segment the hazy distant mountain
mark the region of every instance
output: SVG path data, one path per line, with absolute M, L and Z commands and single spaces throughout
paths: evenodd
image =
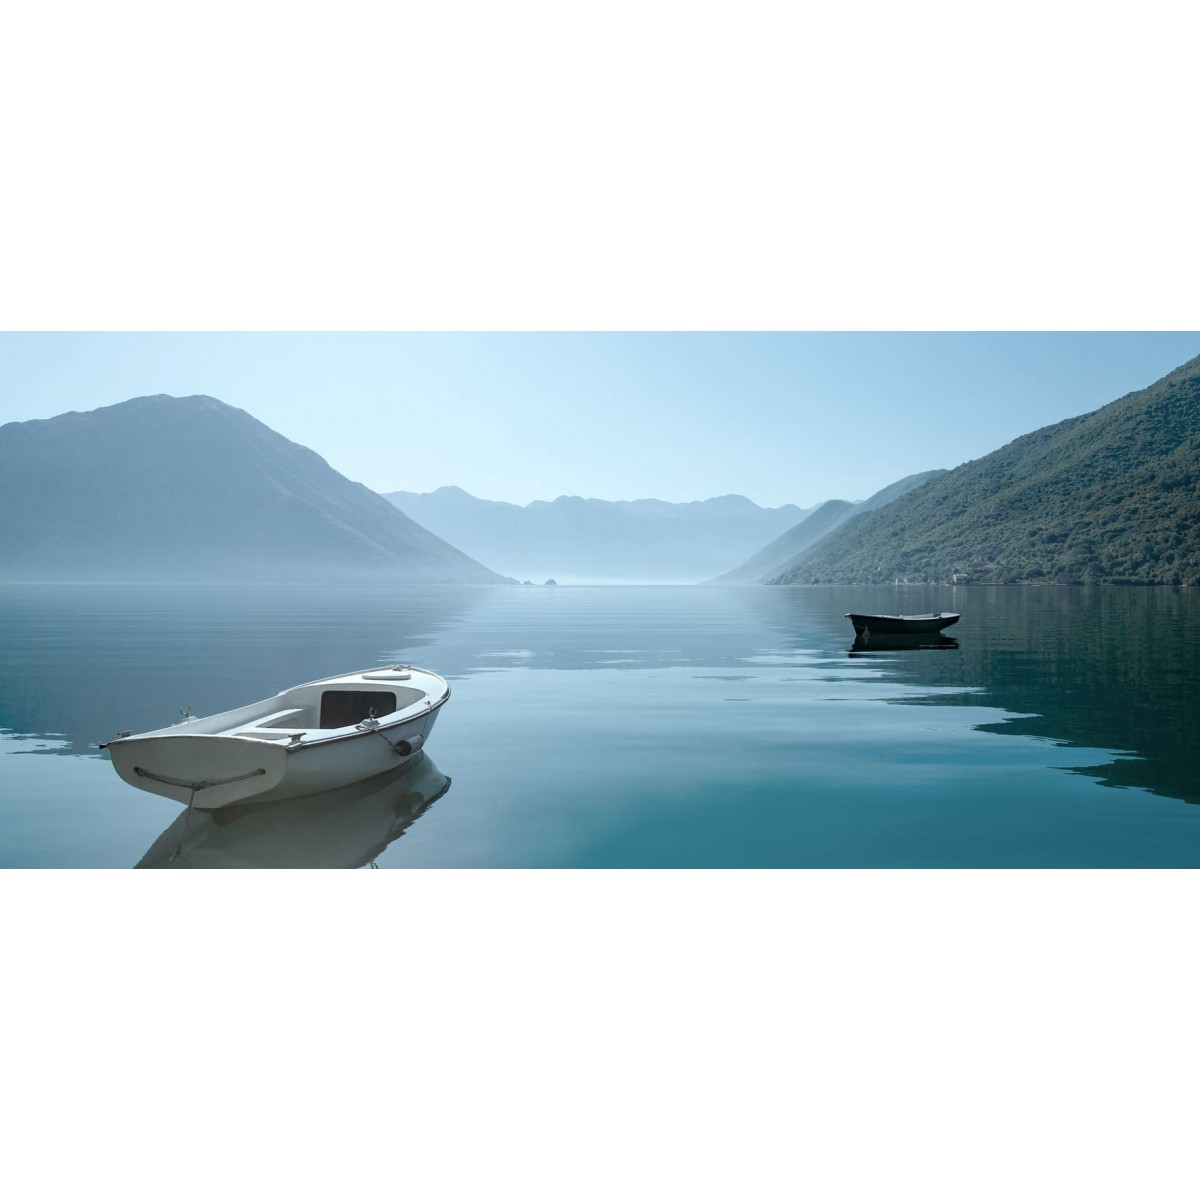
M 738 567 L 717 577 L 710 582 L 725 584 L 744 583 L 762 583 L 782 570 L 784 566 L 803 550 L 846 520 L 855 512 L 857 506 L 845 500 L 829 500 L 820 505 L 801 521 L 764 547 Z
M 502 582 L 501 577 L 413 522 L 373 492 L 333 471 L 317 454 L 282 437 L 246 413 L 207 396 L 173 397 L 161 395 L 133 399 L 107 408 L 0 426 L 0 578 L 11 580 L 160 579 L 217 580 L 379 576 L 415 582 Z
M 429 493 L 392 492 L 384 495 L 408 516 L 469 553 L 518 578 L 538 581 L 552 576 L 560 581 L 696 582 L 743 559 L 747 554 L 801 519 L 806 511 L 792 504 L 773 509 L 760 507 L 744 497 L 733 495 L 686 503 L 672 503 L 654 499 L 613 502 L 569 496 L 522 506 L 475 497 L 452 485 Z
M 1033 432 L 980 459 L 965 464 L 836 532 L 777 578 L 782 583 L 889 582 L 897 576 L 943 581 L 964 572 L 975 582 L 1080 582 L 1200 584 L 1200 358 L 1195 358 L 1143 391 L 1133 392 L 1093 412 Z
M 744 583 L 764 583 L 794 564 L 797 558 L 835 530 L 858 516 L 882 507 L 900 496 L 932 479 L 945 474 L 945 470 L 935 470 L 909 476 L 879 491 L 865 501 L 853 503 L 842 500 L 830 500 L 820 505 L 801 521 L 755 554 L 739 567 L 711 581 L 723 584 Z

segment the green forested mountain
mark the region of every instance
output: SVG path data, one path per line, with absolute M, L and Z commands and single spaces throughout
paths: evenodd
M 897 576 L 938 582 L 966 572 L 973 582 L 1200 584 L 1200 358 L 1195 358 L 1146 389 L 1125 396 L 1096 411 L 1038 430 L 929 482 L 879 510 L 852 520 L 806 551 L 771 583 L 891 582 Z
M 412 582 L 505 582 L 501 577 L 409 519 L 381 497 L 339 474 L 314 452 L 284 438 L 243 411 L 206 396 L 175 397 L 146 396 L 99 409 L 0 426 L 0 580 L 108 580 L 346 579 L 367 577 Z

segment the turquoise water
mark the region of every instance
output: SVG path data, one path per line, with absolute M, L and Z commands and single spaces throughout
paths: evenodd
M 1179 589 L 526 587 L 362 588 L 0 586 L 0 866 L 27 867 L 377 864 L 381 867 L 1148 867 L 1200 865 L 1200 754 L 1189 721 L 1200 668 L 1200 600 Z M 199 715 L 242 704 L 307 679 L 397 659 L 424 665 L 450 678 L 454 690 L 420 765 L 351 792 L 181 825 L 179 805 L 122 784 L 98 745 L 118 731 L 169 725 L 185 705 Z M 963 612 L 951 648 L 855 652 L 847 611 L 939 611 Z

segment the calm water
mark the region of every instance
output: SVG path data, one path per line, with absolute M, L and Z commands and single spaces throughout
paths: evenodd
M 1200 595 L 1175 589 L 829 588 L 489 588 L 329 589 L 0 586 L 0 865 L 10 867 L 296 865 L 615 867 L 1200 866 L 1200 753 L 1190 723 L 1200 670 Z M 169 725 L 186 705 L 198 715 L 233 707 L 307 679 L 398 659 L 426 666 L 450 678 L 454 691 L 423 760 L 388 777 L 332 796 L 187 819 L 179 805 L 122 784 L 97 744 L 119 731 Z M 852 653 L 851 611 L 961 611 L 956 648 Z

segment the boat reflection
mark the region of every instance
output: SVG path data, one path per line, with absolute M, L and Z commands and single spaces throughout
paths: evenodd
M 956 650 L 960 647 L 957 639 L 938 634 L 876 634 L 865 637 L 856 637 L 848 653 L 853 656 L 861 653 L 887 651 L 932 649 L 945 650 Z
M 448 790 L 451 782 L 423 751 L 415 759 L 383 775 L 327 793 L 279 801 L 241 804 L 213 810 L 187 809 L 173 821 L 135 866 L 141 868 L 353 868 L 369 864 Z

